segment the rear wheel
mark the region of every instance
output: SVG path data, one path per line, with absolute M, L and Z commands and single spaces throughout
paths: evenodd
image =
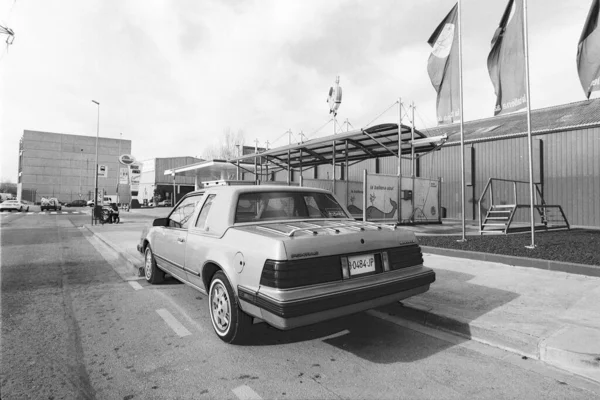
M 145 254 L 144 271 L 146 280 L 151 284 L 155 284 L 163 282 L 165 273 L 157 267 L 155 257 L 154 259 L 153 253 L 149 245 L 145 250 Z
M 225 275 L 222 271 L 218 271 L 212 278 L 209 291 L 209 304 L 211 320 L 215 332 L 220 339 L 227 343 L 241 343 L 251 326 L 252 322 L 252 317 L 242 311 L 238 303 L 233 290 Z

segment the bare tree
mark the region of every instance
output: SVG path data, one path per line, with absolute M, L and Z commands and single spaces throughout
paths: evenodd
M 18 195 L 17 194 L 17 185 L 16 183 L 12 183 L 10 179 L 3 179 L 0 183 L 0 193 L 10 193 L 14 196 Z
M 230 127 L 225 128 L 217 144 L 214 144 L 206 148 L 203 153 L 203 158 L 208 160 L 219 159 L 224 159 L 222 160 L 231 159 L 237 157 L 244 144 L 244 132 L 240 129 L 235 134 Z

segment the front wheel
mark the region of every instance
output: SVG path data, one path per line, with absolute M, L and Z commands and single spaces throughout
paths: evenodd
M 163 282 L 165 273 L 157 267 L 156 262 L 151 249 L 149 245 L 145 251 L 145 258 L 144 267 L 145 277 L 148 282 L 152 284 L 155 284 Z
M 252 317 L 242 311 L 238 303 L 233 290 L 225 275 L 222 271 L 218 271 L 212 278 L 209 291 L 209 304 L 211 320 L 215 332 L 220 339 L 227 343 L 241 343 L 252 324 Z

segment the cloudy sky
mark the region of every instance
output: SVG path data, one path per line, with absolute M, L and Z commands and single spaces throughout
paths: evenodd
M 131 139 L 136 158 L 202 155 L 206 147 L 216 142 L 225 129 L 244 130 L 246 144 L 275 142 L 271 147 L 288 143 L 284 133 L 287 129 L 314 137 L 332 134 L 332 124 L 318 131 L 328 120 L 327 91 L 339 74 L 344 97 L 337 117 L 342 121 L 347 118 L 356 129 L 365 126 L 401 97 L 404 103 L 415 102 L 417 128 L 434 127 L 436 94 L 427 75 L 427 60 L 431 50 L 426 41 L 454 4 L 455 0 L 212 0 L 54 0 L 0 0 L 0 24 L 15 30 L 14 44 L 0 51 L 0 178 L 17 182 L 18 141 L 25 129 L 95 136 L 97 109 L 92 99 L 100 102 L 100 137 Z M 585 99 L 576 71 L 577 43 L 592 0 L 528 0 L 532 108 L 541 108 Z M 503 0 L 463 0 L 463 59 L 465 120 L 492 117 L 496 98 L 485 66 L 491 40 L 507 2 Z M 396 121 L 395 112 L 387 112 L 376 123 Z

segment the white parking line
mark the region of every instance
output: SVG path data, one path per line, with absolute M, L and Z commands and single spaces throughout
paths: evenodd
M 141 290 L 144 288 L 136 281 L 128 281 L 128 282 L 132 287 L 133 289 L 137 291 L 137 290 Z
M 231 390 L 240 400 L 262 400 L 262 397 L 261 397 L 248 386 L 247 385 L 243 385 Z
M 57 212 L 50 212 L 50 214 L 57 214 Z
M 343 336 L 350 333 L 350 331 L 346 329 L 346 330 L 341 331 L 330 335 L 326 337 L 322 338 L 322 340 L 334 339 L 335 338 Z
M 184 327 L 168 310 L 164 309 L 160 309 L 156 311 L 176 334 L 181 337 L 185 337 L 186 336 L 191 335 L 191 332 Z
M 70 214 L 68 212 L 64 211 L 63 210 L 62 214 Z

